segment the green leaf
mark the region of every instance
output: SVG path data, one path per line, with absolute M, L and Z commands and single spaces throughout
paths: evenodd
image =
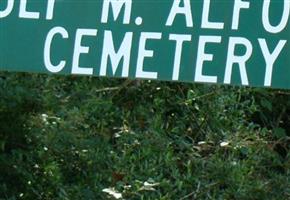
M 3 151 L 5 150 L 5 141 L 1 140 L 0 141 L 0 150 Z
M 274 136 L 279 139 L 287 136 L 285 129 L 278 127 L 280 128 L 274 128 L 273 131 Z
M 273 107 L 271 102 L 265 99 L 263 99 L 262 98 L 261 103 L 262 106 L 270 111 L 272 111 Z

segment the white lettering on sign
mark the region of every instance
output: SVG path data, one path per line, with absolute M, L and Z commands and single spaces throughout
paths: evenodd
M 274 64 L 281 52 L 287 42 L 286 40 L 280 40 L 278 44 L 272 53 L 270 53 L 270 52 L 265 39 L 260 39 L 262 38 L 258 39 L 266 64 L 266 68 L 265 77 L 264 86 L 271 86 L 272 81 L 272 77 L 273 67 Z
M 191 41 L 192 36 L 190 35 L 186 35 L 170 34 L 169 37 L 170 40 L 176 41 L 176 47 L 175 51 L 174 62 L 173 73 L 172 80 L 178 80 L 179 78 L 180 67 L 182 51 L 183 43 L 187 41 Z
M 40 19 L 40 13 L 35 11 L 28 11 L 28 0 L 20 0 L 19 3 L 19 18 L 32 19 Z M 0 18 L 4 18 L 10 15 L 13 10 L 14 4 L 15 6 L 14 0 L 7 0 L 7 5 L 5 9 L 4 10 L 0 10 Z M 53 18 L 55 2 L 55 0 L 47 0 L 46 18 L 44 19 L 48 20 L 52 20 Z M 36 3 L 32 1 L 30 4 L 34 3 Z M 3 2 L 2 0 L 1 2 Z
M 246 68 L 246 62 L 248 61 L 252 54 L 253 48 L 251 43 L 248 39 L 239 37 L 230 37 L 228 51 L 226 68 L 224 82 L 226 84 L 230 84 L 231 82 L 232 72 L 233 66 L 234 64 L 238 64 L 240 71 L 242 85 L 249 85 L 247 73 Z M 235 50 L 238 45 L 243 45 L 246 49 L 246 51 L 244 55 L 235 55 Z
M 19 16 L 20 18 L 35 19 L 39 19 L 40 14 L 39 12 L 35 12 L 27 11 L 27 0 L 20 0 L 20 7 Z
M 8 16 L 11 12 L 13 10 L 14 0 L 7 0 L 7 5 L 5 9 L 4 10 L 0 10 L 0 18 L 3 18 Z
M 241 0 L 171 0 L 170 4 L 166 4 L 162 1 L 151 2 L 134 0 L 88 0 L 78 1 L 68 0 L 64 1 L 50 0 L 43 1 L 27 0 L 0 0 L 0 24 L 1 28 L 0 47 L 0 54 L 4 59 L 0 59 L 0 69 L 9 69 L 9 66 L 18 71 L 24 70 L 36 71 L 37 67 L 42 65 L 41 72 L 78 74 L 82 75 L 113 76 L 128 78 L 154 79 L 192 82 L 234 84 L 262 86 L 269 87 L 283 84 L 290 89 L 290 79 L 286 78 L 290 70 L 288 66 L 290 61 L 288 54 L 290 47 L 288 43 L 289 34 L 290 0 L 265 0 L 261 1 Z M 43 59 L 37 59 L 40 51 Z M 14 59 L 15 55 L 19 55 L 19 59 Z M 19 62 L 19 68 L 15 63 Z
M 144 71 L 144 61 L 145 57 L 153 57 L 154 55 L 154 51 L 152 50 L 146 50 L 146 44 L 147 40 L 151 39 L 152 40 L 157 40 L 161 39 L 162 35 L 162 33 L 147 33 L 143 32 L 145 33 L 141 33 L 139 44 L 138 57 L 137 59 L 136 78 L 142 78 L 153 79 L 157 79 L 158 75 L 158 73 L 156 72 L 152 72 Z
M 201 27 L 207 29 L 205 28 L 212 29 L 223 29 L 224 27 L 224 23 L 220 22 L 210 22 L 209 20 L 210 4 L 210 0 L 204 0 L 203 10 L 202 17 L 202 23 Z
M 265 30 L 271 33 L 278 33 L 282 31 L 286 26 L 288 22 L 289 18 L 290 10 L 290 1 L 288 0 L 284 0 L 284 7 L 282 17 L 280 23 L 276 26 L 272 26 L 269 19 L 270 19 L 270 12 L 269 14 L 271 0 L 264 0 L 262 18 L 262 20 Z M 276 2 L 271 2 L 274 3 Z
M 118 51 L 116 52 L 114 45 L 112 33 L 111 31 L 105 31 L 104 38 L 103 50 L 102 55 L 100 71 L 100 76 L 106 76 L 107 72 L 108 60 L 109 57 L 111 62 L 113 74 L 114 76 L 116 72 L 118 67 L 118 66 L 121 61 L 123 58 L 122 77 L 128 77 L 129 75 L 130 56 L 132 43 L 133 33 L 131 32 L 126 33 L 121 45 L 120 46 Z
M 79 65 L 80 55 L 89 53 L 89 50 L 90 48 L 86 46 L 82 46 L 82 40 L 84 36 L 96 36 L 97 34 L 97 30 L 95 29 L 77 29 L 76 34 L 74 50 L 73 57 L 72 68 L 72 72 L 70 73 L 75 74 L 92 75 L 93 73 L 93 68 L 91 67 L 80 67 Z
M 111 5 L 113 12 L 113 16 L 115 21 L 116 21 L 121 11 L 122 7 L 125 7 L 123 22 L 123 24 L 128 24 L 130 23 L 130 19 L 132 6 L 132 0 L 104 0 L 103 4 L 103 8 L 101 20 L 102 23 L 107 23 L 108 21 L 109 9 L 110 5 Z
M 238 30 L 239 26 L 240 17 L 240 13 L 241 9 L 249 9 L 250 5 L 250 4 L 251 3 L 240 0 L 235 0 L 233 11 L 232 28 L 234 30 Z
M 66 61 L 62 60 L 63 61 L 60 61 L 58 65 L 53 65 L 51 61 L 51 45 L 52 41 L 57 34 L 66 39 L 69 37 L 68 32 L 62 27 L 56 27 L 52 29 L 51 29 L 48 34 L 45 41 L 44 50 L 44 63 L 47 70 L 53 73 L 57 73 L 61 71 L 65 67 Z
M 203 72 L 203 63 L 206 61 L 213 61 L 213 56 L 214 55 L 205 53 L 205 48 L 207 43 L 221 43 L 221 37 L 219 36 L 200 36 L 199 41 L 198 50 L 196 67 L 195 76 L 195 81 L 197 82 L 212 83 L 216 83 L 217 81 L 217 77 L 215 76 L 211 76 L 203 75 L 202 70 Z
M 46 17 L 47 20 L 52 20 L 53 19 L 54 9 L 55 4 L 55 0 L 48 0 L 47 8 Z
M 172 7 L 166 23 L 166 26 L 172 26 L 173 23 L 177 14 L 183 14 L 185 16 L 186 22 L 186 26 L 189 27 L 193 27 L 192 14 L 190 2 L 190 0 L 183 0 L 183 5 L 185 6 L 180 6 L 181 2 L 181 0 L 175 0 L 173 1 L 173 5 Z

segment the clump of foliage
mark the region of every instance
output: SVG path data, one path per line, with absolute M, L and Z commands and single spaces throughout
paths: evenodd
M 290 93 L 285 91 L 163 82 L 139 81 L 85 77 L 64 77 L 18 73 L 0 73 L 0 199 L 69 199 L 153 199 L 167 200 L 206 199 L 290 199 L 289 170 L 289 131 Z

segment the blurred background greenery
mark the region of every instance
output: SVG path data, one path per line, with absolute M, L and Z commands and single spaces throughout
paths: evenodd
M 66 200 L 96 199 L 161 200 L 215 199 L 244 200 L 290 199 L 289 161 L 290 133 L 290 91 L 277 90 L 177 83 L 69 76 L 53 76 L 19 73 L 0 72 L 0 199 L 11 200 L 17 199 Z

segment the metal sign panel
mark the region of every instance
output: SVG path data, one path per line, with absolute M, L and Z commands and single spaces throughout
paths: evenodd
M 156 0 L 152 1 L 146 0 L 0 0 L 0 70 L 62 74 L 78 74 L 83 75 L 165 80 L 172 81 L 211 83 L 280 88 L 290 88 L 290 47 L 288 41 L 290 35 L 289 24 L 290 0 Z

